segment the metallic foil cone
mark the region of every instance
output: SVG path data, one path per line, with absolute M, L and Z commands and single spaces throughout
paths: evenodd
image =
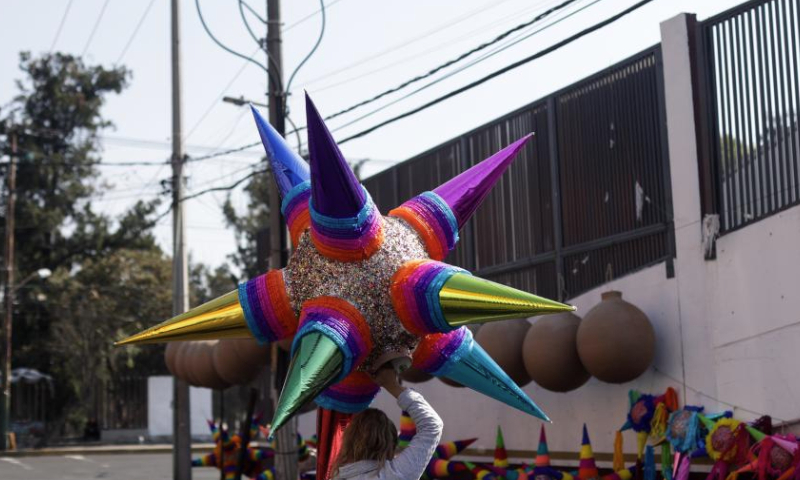
M 256 108 L 251 105 L 252 113 L 273 173 L 273 177 L 279 189 L 282 199 L 294 187 L 310 179 L 309 166 L 286 142 L 282 136 L 263 118 Z
M 436 376 L 442 376 L 459 383 L 465 386 L 543 420 L 549 422 L 550 420 L 544 412 L 527 396 L 489 355 L 482 347 L 470 339 L 471 345 L 469 352 L 465 354 L 458 361 L 447 363 Z
M 459 326 L 501 320 L 518 318 L 569 311 L 574 311 L 575 307 L 541 297 L 497 283 L 462 273 L 457 273 L 444 283 L 439 293 L 439 300 L 443 314 L 447 323 L 452 326 Z
M 117 342 L 115 346 L 134 344 L 161 343 L 175 341 L 197 340 L 231 338 L 244 338 L 253 337 L 247 325 L 243 311 L 239 303 L 237 291 L 233 291 L 195 308 L 153 327 Z
M 317 396 L 325 389 L 336 382 L 341 374 L 344 361 L 344 356 L 337 345 L 327 337 L 317 332 L 311 332 L 300 339 L 289 367 L 288 374 L 281 393 L 271 425 L 271 431 L 273 435 L 280 428 L 302 407 Z

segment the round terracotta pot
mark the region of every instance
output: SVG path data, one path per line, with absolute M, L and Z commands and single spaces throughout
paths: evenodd
M 254 339 L 221 339 L 214 348 L 212 357 L 213 364 L 218 375 L 226 382 L 232 385 L 239 385 L 246 384 L 255 378 L 269 359 L 269 346 L 259 346 Z
M 164 353 L 165 364 L 169 372 L 174 376 L 175 374 L 175 363 L 179 349 L 183 344 L 183 342 L 169 342 L 166 347 Z
M 194 377 L 200 386 L 212 389 L 224 389 L 230 386 L 218 373 L 215 368 L 213 360 L 213 351 L 218 341 L 198 341 L 195 350 L 195 362 L 193 366 Z
M 531 378 L 525 368 L 523 360 L 523 344 L 526 334 L 530 327 L 530 323 L 525 319 L 499 321 L 482 325 L 475 337 L 476 342 L 481 345 L 490 356 L 509 376 L 517 385 L 523 386 L 531 382 Z
M 557 314 L 542 316 L 536 320 L 526 334 L 523 344 L 523 359 L 526 370 L 535 383 L 548 390 L 558 392 L 567 392 L 578 388 L 589 380 L 590 375 L 581 363 L 577 350 L 576 338 L 581 319 L 571 311 Z
M 199 386 L 194 376 L 195 354 L 197 347 L 197 342 L 193 341 L 188 341 L 180 352 L 180 359 L 177 363 L 178 371 L 179 375 L 176 375 L 193 386 Z
M 422 383 L 431 380 L 433 376 L 421 370 L 419 370 L 413 367 L 408 367 L 401 375 L 402 380 L 411 383 Z
M 589 373 L 602 381 L 609 383 L 623 383 L 634 380 L 647 370 L 655 356 L 655 336 L 653 328 L 647 316 L 637 307 L 623 300 L 621 292 L 610 291 L 602 294 L 602 301 L 588 312 L 581 323 L 577 333 L 577 349 L 581 362 Z

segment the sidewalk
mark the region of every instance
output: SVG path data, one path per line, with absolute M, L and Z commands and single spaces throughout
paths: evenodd
M 11 451 L 0 452 L 0 457 L 26 457 L 49 456 L 80 455 L 128 454 L 141 454 L 168 453 L 172 452 L 172 444 L 133 444 L 131 445 L 110 445 L 76 446 L 53 447 L 37 449 L 22 449 Z M 201 453 L 210 452 L 215 445 L 211 443 L 197 443 L 192 445 L 192 453 Z

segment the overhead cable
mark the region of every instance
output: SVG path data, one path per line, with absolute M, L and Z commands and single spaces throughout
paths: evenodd
M 583 30 L 545 49 L 508 65 L 472 82 L 413 109 L 386 120 L 350 136 L 338 142 L 340 145 L 349 141 L 362 137 L 390 124 L 425 110 L 437 104 L 474 88 L 492 79 L 555 51 L 601 28 L 650 3 L 655 0 L 643 0 L 607 19 Z

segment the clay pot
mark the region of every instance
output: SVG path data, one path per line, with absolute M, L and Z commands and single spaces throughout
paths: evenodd
M 173 375 L 175 375 L 175 363 L 179 349 L 183 344 L 183 342 L 169 342 L 166 347 L 164 353 L 165 364 L 169 372 Z
M 194 378 L 195 351 L 198 345 L 193 341 L 185 342 L 185 344 L 180 351 L 180 357 L 176 361 L 176 366 L 178 371 L 176 376 L 194 386 L 198 386 L 197 382 Z
M 556 392 L 567 392 L 578 388 L 587 382 L 590 376 L 582 364 L 577 351 L 576 338 L 581 319 L 571 311 L 562 313 L 543 316 L 535 321 L 526 334 L 523 344 L 523 361 L 527 372 L 536 383 L 545 389 Z
M 523 360 L 523 343 L 530 324 L 526 319 L 518 319 L 488 323 L 483 325 L 475 336 L 475 340 L 508 375 L 517 385 L 523 386 L 531 382 L 531 378 L 525 368 Z
M 268 362 L 270 346 L 259 346 L 253 338 L 247 339 L 223 339 L 218 342 L 213 351 L 213 364 L 217 373 L 226 382 L 233 385 L 247 384 L 257 376 L 263 366 Z
M 230 386 L 219 374 L 215 368 L 213 360 L 213 350 L 219 341 L 198 341 L 195 350 L 195 361 L 193 365 L 193 369 L 194 377 L 200 386 L 212 389 L 224 389 Z
M 402 380 L 411 383 L 422 383 L 428 381 L 433 378 L 433 376 L 421 370 L 419 370 L 413 367 L 408 367 L 401 375 Z
M 637 307 L 623 300 L 621 292 L 610 291 L 602 294 L 602 301 L 586 314 L 578 329 L 577 336 L 577 349 L 581 362 L 590 374 L 607 383 L 623 383 L 634 380 L 647 370 L 655 356 L 655 336 L 653 328 L 647 316 Z

